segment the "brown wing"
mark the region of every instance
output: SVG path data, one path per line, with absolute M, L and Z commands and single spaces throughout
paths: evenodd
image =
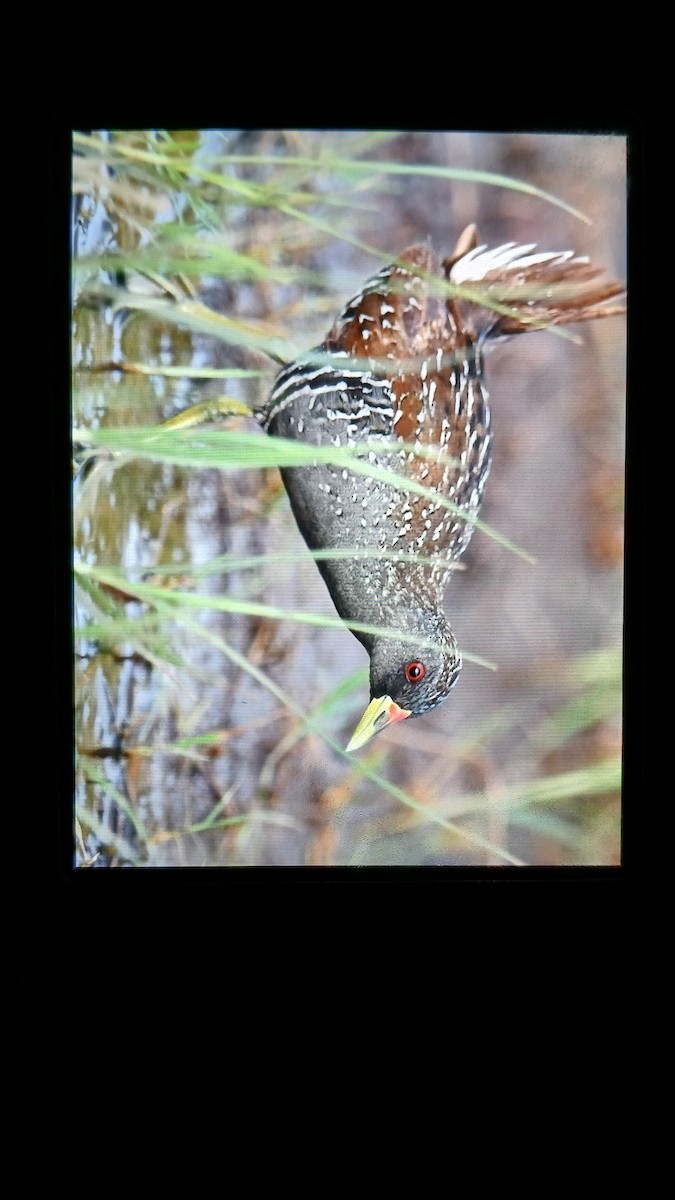
M 324 344 L 324 349 L 370 359 L 371 369 L 389 378 L 393 401 L 393 431 L 397 440 L 427 455 L 422 459 L 411 448 L 396 469 L 453 501 L 466 512 L 477 513 L 490 463 L 490 421 L 486 395 L 480 380 L 480 363 L 474 337 L 466 333 L 452 304 L 444 294 L 442 285 L 434 288 L 431 281 L 443 279 L 438 261 L 427 246 L 418 245 L 408 248 L 395 263 L 376 274 L 340 315 Z M 420 551 L 457 557 L 472 532 L 463 519 L 446 507 L 411 492 L 401 497 L 392 516 L 395 540 L 409 534 Z M 466 238 L 457 245 L 462 252 L 470 243 Z

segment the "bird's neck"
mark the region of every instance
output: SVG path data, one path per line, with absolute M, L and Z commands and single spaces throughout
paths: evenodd
M 444 642 L 447 623 L 443 613 L 441 581 L 430 566 L 404 555 L 397 559 L 372 557 L 329 560 L 318 563 L 341 619 L 378 628 L 384 627 L 406 633 L 418 633 Z M 369 649 L 375 634 L 354 629 L 357 636 Z

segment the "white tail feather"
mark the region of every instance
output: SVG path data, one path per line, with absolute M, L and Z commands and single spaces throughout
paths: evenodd
M 485 279 L 488 274 L 495 271 L 506 272 L 526 270 L 536 265 L 547 263 L 552 264 L 561 264 L 570 260 L 580 264 L 589 262 L 586 257 L 575 258 L 572 250 L 530 253 L 536 249 L 536 243 L 520 245 L 512 241 L 490 249 L 484 244 L 476 247 L 460 258 L 452 267 L 450 273 L 450 280 L 456 284 L 478 282 Z

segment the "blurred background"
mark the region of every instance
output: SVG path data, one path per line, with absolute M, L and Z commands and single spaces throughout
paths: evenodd
M 280 364 L 321 341 L 342 306 L 371 274 L 413 242 L 428 239 L 442 258 L 472 220 L 487 243 L 514 241 L 585 254 L 614 278 L 626 278 L 626 141 L 619 135 L 208 130 L 76 133 L 73 166 L 73 349 L 76 773 L 74 856 L 78 867 L 615 865 L 620 862 L 625 319 L 620 317 L 519 337 L 493 348 L 486 365 L 494 431 L 493 462 L 481 518 L 536 560 L 529 562 L 478 530 L 447 592 L 446 607 L 463 652 L 493 663 L 495 670 L 468 660 L 448 702 L 424 718 L 394 726 L 352 757 L 341 753 L 368 700 L 367 653 L 346 629 L 299 622 L 290 613 L 336 616 L 322 580 L 296 529 L 276 466 L 252 450 L 231 451 L 228 434 L 258 431 L 252 418 L 238 414 L 183 439 L 179 457 L 138 434 L 195 404 L 225 397 L 253 408 L 262 406 Z

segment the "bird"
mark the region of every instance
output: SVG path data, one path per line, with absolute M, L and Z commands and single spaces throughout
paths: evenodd
M 480 241 L 473 223 L 462 232 L 451 254 L 440 261 L 429 242 L 415 244 L 372 276 L 342 310 L 322 343 L 282 368 L 258 417 L 266 434 L 315 446 L 354 450 L 373 474 L 340 463 L 320 461 L 282 468 L 281 475 L 298 528 L 310 549 L 328 553 L 316 559 L 337 612 L 370 654 L 370 701 L 345 750 L 357 750 L 383 729 L 407 718 L 423 716 L 445 700 L 457 681 L 462 663 L 459 647 L 443 605 L 449 576 L 470 542 L 485 491 L 492 458 L 491 410 L 485 382 L 484 353 L 493 342 L 534 329 L 625 313 L 625 306 L 607 303 L 625 292 L 625 284 L 609 279 L 584 256 L 510 241 L 491 248 Z

